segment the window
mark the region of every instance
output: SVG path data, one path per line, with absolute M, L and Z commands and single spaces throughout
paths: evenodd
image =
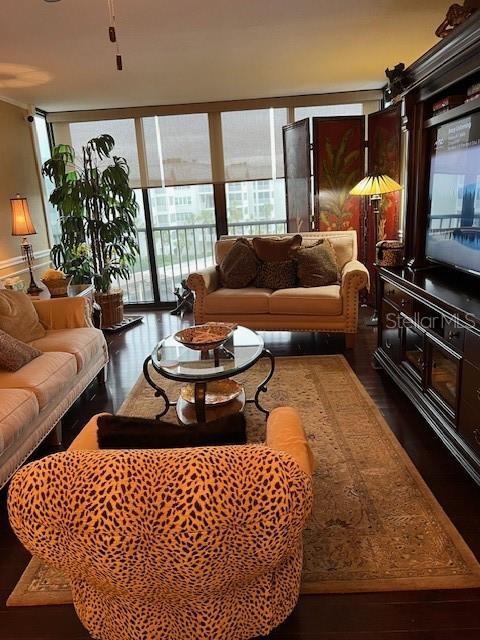
M 148 254 L 148 248 L 145 217 L 145 212 L 143 202 L 142 191 L 136 188 L 135 193 L 138 206 L 138 211 L 136 224 L 137 230 L 137 239 L 139 250 L 139 254 L 133 267 L 132 272 L 128 280 L 119 279 L 116 284 L 124 290 L 124 300 L 130 303 L 154 302 L 154 294 Z
M 264 181 L 251 181 L 239 183 L 226 184 L 228 234 L 232 235 L 253 234 L 257 235 L 266 234 L 282 233 L 286 232 L 285 184 L 283 179 Z M 237 193 L 240 186 L 242 193 Z
M 191 185 L 174 187 L 152 188 L 148 190 L 151 213 L 157 270 L 161 301 L 175 301 L 174 290 L 190 272 L 213 264 L 213 250 L 216 237 L 215 215 L 212 185 Z M 184 209 L 188 202 L 188 210 Z
M 50 195 L 54 189 L 54 183 L 48 178 L 43 177 L 43 181 L 45 192 L 45 200 L 47 220 L 53 243 L 59 243 L 61 236 L 61 231 L 58 212 L 54 206 L 49 202 Z M 34 122 L 37 144 L 37 151 L 39 155 L 38 160 L 41 167 L 51 156 L 51 152 L 49 139 L 45 117 L 38 114 L 34 116 Z
M 90 122 L 82 122 L 70 124 L 70 131 L 71 143 L 75 151 L 77 159 L 77 163 L 80 162 L 82 155 L 82 147 L 91 139 L 99 136 L 103 134 L 108 134 L 112 136 L 115 142 L 114 155 L 125 158 L 130 168 L 130 185 L 135 188 L 141 186 L 136 137 L 135 128 L 135 123 L 133 119 L 123 119 L 121 120 L 110 120 Z M 106 160 L 105 165 L 110 161 Z
M 225 181 L 230 182 L 270 179 L 283 176 L 283 161 L 282 128 L 287 122 L 287 109 L 272 109 L 226 112 L 222 113 L 222 124 L 223 146 L 225 169 Z
M 212 179 L 208 122 L 208 114 L 186 114 L 188 115 L 168 116 L 143 118 L 143 126 L 146 154 L 148 178 L 148 186 L 188 185 L 202 183 L 210 183 Z

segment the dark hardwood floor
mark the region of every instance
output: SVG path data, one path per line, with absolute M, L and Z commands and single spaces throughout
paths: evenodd
M 363 594 L 302 596 L 294 612 L 286 622 L 269 636 L 273 640 L 480 640 L 480 589 L 424 591 Z M 374 370 L 371 365 L 371 356 L 376 340 L 375 330 L 364 326 L 367 313 L 363 310 L 360 331 L 355 349 L 344 354 L 434 494 L 473 551 L 480 557 L 480 520 L 478 516 L 480 490 L 449 454 L 409 401 L 382 371 Z M 64 419 L 64 445 L 68 444 L 92 414 L 102 411 L 116 411 L 140 374 L 144 357 L 153 348 L 155 341 L 178 328 L 182 322 L 168 313 L 147 311 L 141 325 L 108 338 L 111 356 L 107 386 L 101 389 L 94 382 Z M 83 640 L 90 638 L 78 620 L 72 606 L 54 606 L 19 608 L 5 608 L 5 601 L 27 563 L 29 556 L 15 538 L 9 526 L 6 511 L 6 489 L 0 493 L 0 639 L 5 640 Z M 264 334 L 267 345 L 276 355 L 294 355 L 343 352 L 342 338 L 278 332 Z M 48 454 L 48 448 L 45 444 L 36 452 L 37 456 Z

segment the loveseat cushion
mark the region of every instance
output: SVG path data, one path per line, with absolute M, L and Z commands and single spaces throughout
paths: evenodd
M 205 314 L 269 314 L 269 300 L 272 290 L 252 287 L 247 287 L 242 289 L 237 289 L 221 288 L 207 295 L 204 304 Z
M 19 438 L 22 433 L 35 419 L 39 413 L 39 406 L 35 394 L 30 391 L 22 389 L 0 389 L 0 455 L 12 444 Z
M 319 287 L 303 288 L 300 287 L 275 291 L 269 297 L 269 313 L 274 314 L 298 315 L 317 316 L 333 316 L 342 314 L 342 302 L 339 284 Z
M 43 352 L 62 352 L 71 354 L 75 356 L 77 364 L 77 373 L 86 368 L 98 357 L 102 350 L 106 349 L 105 340 L 102 332 L 96 328 L 84 327 L 86 328 L 64 329 L 47 331 L 46 336 L 32 342 L 31 345 Z
M 293 258 L 297 249 L 302 245 L 302 237 L 299 233 L 294 235 L 281 237 L 264 236 L 254 237 L 252 243 L 258 258 L 263 262 L 284 262 Z
M 221 281 L 223 286 L 235 289 L 245 287 L 252 283 L 256 277 L 259 264 L 256 254 L 248 240 L 243 238 L 239 238 L 222 260 L 219 267 Z
M 53 398 L 61 394 L 63 390 L 71 385 L 72 380 L 77 374 L 77 363 L 73 354 L 52 352 L 43 354 L 15 372 L 0 371 L 0 389 L 24 389 L 34 393 L 36 397 L 41 411 Z

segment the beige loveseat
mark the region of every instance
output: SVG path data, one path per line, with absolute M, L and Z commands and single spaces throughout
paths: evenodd
M 92 326 L 89 300 L 81 297 L 33 301 L 40 320 L 47 331 L 45 336 L 29 343 L 44 353 L 15 372 L 0 370 L 0 488 L 4 485 L 14 472 L 57 424 L 65 413 L 89 384 L 102 370 L 108 361 L 108 352 L 103 333 Z
M 191 274 L 188 279 L 188 285 L 195 293 L 194 315 L 196 324 L 212 321 L 222 321 L 235 322 L 253 329 L 262 330 L 314 331 L 325 332 L 341 332 L 345 334 L 347 347 L 352 347 L 358 324 L 358 294 L 361 289 L 369 286 L 369 275 L 365 266 L 357 260 L 357 235 L 355 231 L 336 231 L 332 232 L 310 232 L 301 234 L 304 239 L 328 238 L 334 247 L 341 276 L 340 284 L 309 288 L 299 287 L 274 291 L 250 286 L 242 289 L 230 289 L 221 287 L 218 270 L 216 266 Z M 215 246 L 215 258 L 218 265 L 238 237 L 222 236 Z

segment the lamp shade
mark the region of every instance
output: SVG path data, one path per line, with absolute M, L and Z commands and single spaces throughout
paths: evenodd
M 403 187 L 394 180 L 385 174 L 369 174 L 350 190 L 350 195 L 367 196 L 379 195 L 402 190 Z
M 12 218 L 12 235 L 17 236 L 24 236 L 36 234 L 36 230 L 32 222 L 29 210 L 27 199 L 18 195 L 14 198 L 10 199 Z

